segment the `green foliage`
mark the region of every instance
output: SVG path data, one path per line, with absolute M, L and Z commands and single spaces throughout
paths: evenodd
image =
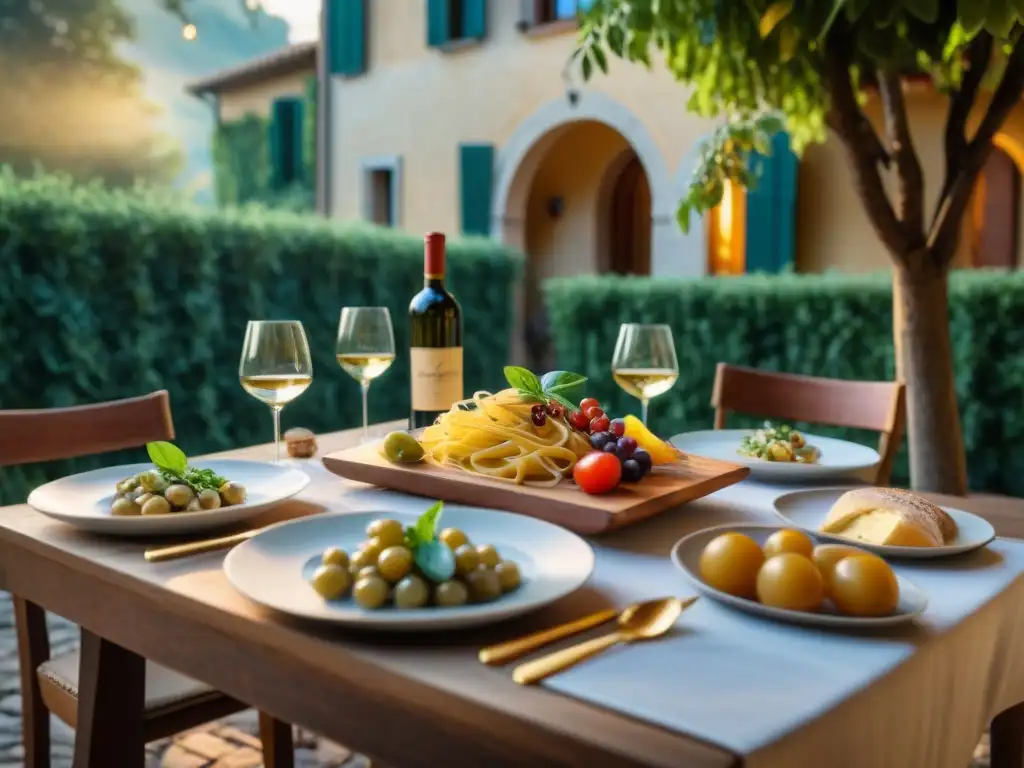
M 892 297 L 888 276 L 821 275 L 752 276 L 694 280 L 596 277 L 553 280 L 544 287 L 560 365 L 590 378 L 586 390 L 617 414 L 640 411 L 637 401 L 625 395 L 607 375 L 620 323 L 626 322 L 668 323 L 674 331 L 681 376 L 673 391 L 651 402 L 650 416 L 653 429 L 663 436 L 712 427 L 711 393 L 716 364 L 721 361 L 773 370 L 849 379 L 893 380 Z M 972 490 L 1024 495 L 1024 454 L 1018 448 L 1024 438 L 1024 415 L 1019 407 L 1024 374 L 1024 272 L 964 271 L 951 275 L 950 294 L 951 331 L 963 429 Z M 814 431 L 877 445 L 877 434 L 815 427 Z M 897 463 L 895 481 L 904 485 L 909 477 L 905 450 Z M 728 426 L 751 426 L 758 420 L 734 417 Z
M 48 177 L 24 182 L 0 173 L 0 409 L 49 407 L 109 400 L 165 388 L 170 391 L 178 445 L 188 456 L 271 440 L 270 411 L 238 386 L 238 362 L 246 321 L 254 318 L 302 320 L 310 340 L 316 375 L 312 387 L 283 411 L 284 427 L 300 425 L 322 432 L 357 426 L 362 418 L 359 385 L 336 366 L 334 348 L 339 311 L 345 305 L 383 305 L 393 313 L 397 349 L 408 347 L 407 311 L 409 300 L 422 285 L 422 240 L 400 232 L 255 207 L 220 211 L 176 204 L 169 198 L 104 191 L 97 186 L 79 187 Z M 500 388 L 512 330 L 508 308 L 520 268 L 518 255 L 485 239 L 460 239 L 450 243 L 448 268 L 452 290 L 463 297 L 466 389 Z M 122 460 L 146 461 L 142 448 L 115 457 L 0 469 L 0 505 L 21 501 L 33 486 L 56 476 Z M 408 357 L 400 354 L 391 370 L 372 387 L 369 416 L 376 421 L 406 416 L 409 408 Z
M 679 213 L 683 223 L 691 211 L 706 211 L 721 201 L 721 182 L 727 178 L 745 184 L 752 178 L 744 163 L 751 143 L 751 125 L 764 113 L 783 115 L 794 151 L 825 139 L 830 96 L 825 78 L 827 46 L 839 45 L 851 51 L 853 73 L 904 73 L 926 70 L 940 83 L 958 82 L 965 45 L 983 28 L 1002 42 L 1017 36 L 1024 13 L 1024 3 L 1013 0 L 825 0 L 633 0 L 596 0 L 584 14 L 579 46 L 574 53 L 584 79 L 608 70 L 608 55 L 652 66 L 652 55 L 659 54 L 676 80 L 690 88 L 688 110 L 705 117 L 726 116 L 726 127 L 717 132 L 703 153 L 689 193 Z
M 303 180 L 281 189 L 273 187 L 268 134 L 268 119 L 251 113 L 237 120 L 219 122 L 213 138 L 214 187 L 217 205 L 230 206 L 258 203 L 271 207 L 300 212 L 313 210 L 315 205 L 316 167 L 316 78 L 310 78 L 304 96 L 304 110 L 303 163 L 305 171 Z
M 0 165 L 8 165 L 24 175 L 39 165 L 47 170 L 69 173 L 82 180 L 101 178 L 110 184 L 130 185 L 139 179 L 155 182 L 170 182 L 181 167 L 181 150 L 157 130 L 158 109 L 143 97 L 141 71 L 123 58 L 123 49 L 135 38 L 135 24 L 119 0 L 34 0 L 30 2 L 0 2 L 0 99 L 5 117 L 0 122 Z

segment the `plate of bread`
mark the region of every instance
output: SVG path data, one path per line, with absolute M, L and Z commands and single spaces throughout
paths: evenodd
M 884 556 L 923 559 L 955 555 L 983 547 L 995 538 L 995 530 L 987 520 L 965 511 L 941 506 L 903 489 L 871 487 L 846 487 L 796 491 L 780 495 L 774 502 L 775 513 L 789 524 L 812 533 L 818 538 L 851 544 Z

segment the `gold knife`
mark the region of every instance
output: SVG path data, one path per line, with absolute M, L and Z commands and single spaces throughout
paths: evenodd
M 600 625 L 617 617 L 621 611 L 615 609 L 606 609 L 558 626 L 509 641 L 483 648 L 477 656 L 482 663 L 490 665 L 500 665 L 518 658 L 541 647 Z
M 251 538 L 260 532 L 260 528 L 218 538 L 146 550 L 143 556 L 147 562 L 161 562 L 230 548 Z

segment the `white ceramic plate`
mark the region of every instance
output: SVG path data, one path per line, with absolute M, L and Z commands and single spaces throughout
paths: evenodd
M 772 462 L 742 455 L 738 451 L 743 438 L 751 434 L 754 430 L 726 430 L 699 431 L 680 434 L 671 438 L 671 443 L 682 451 L 704 457 L 722 460 L 749 467 L 753 476 L 766 480 L 814 482 L 825 479 L 847 476 L 876 466 L 880 461 L 880 456 L 875 449 L 859 444 L 833 438 L 804 433 L 807 444 L 817 447 L 820 451 L 819 462 L 812 464 L 789 462 Z
M 445 505 L 439 527 L 455 527 L 463 530 L 474 544 L 493 543 L 501 556 L 518 562 L 522 577 L 521 587 L 490 603 L 448 608 L 430 607 L 400 610 L 388 606 L 374 611 L 360 608 L 349 598 L 327 602 L 308 584 L 324 549 L 335 546 L 351 552 L 366 538 L 365 529 L 372 520 L 387 517 L 411 526 L 417 516 L 386 510 L 371 512 L 321 514 L 275 525 L 234 548 L 224 560 L 224 569 L 229 582 L 248 599 L 273 610 L 300 618 L 349 625 L 355 628 L 400 631 L 443 630 L 495 623 L 543 607 L 581 587 L 592 574 L 595 556 L 589 545 L 577 535 L 545 521 L 499 511 Z
M 788 524 L 806 531 L 823 540 L 849 544 L 888 557 L 927 559 L 956 555 L 983 547 L 995 538 L 995 530 L 988 521 L 969 512 L 947 507 L 942 507 L 958 525 L 958 536 L 953 542 L 941 547 L 906 547 L 869 544 L 835 535 L 823 533 L 818 530 L 832 506 L 841 495 L 851 488 L 830 488 L 796 491 L 779 496 L 774 502 L 775 513 Z
M 699 577 L 699 559 L 706 544 L 720 534 L 731 531 L 747 534 L 761 545 L 775 531 L 780 530 L 780 526 L 746 525 L 724 525 L 698 531 L 683 538 L 672 548 L 672 561 L 679 567 L 698 592 L 725 605 L 753 614 L 776 620 L 809 626 L 858 629 L 890 626 L 908 622 L 923 613 L 928 603 L 927 595 L 909 580 L 897 575 L 900 595 L 896 611 L 890 616 L 874 618 L 859 618 L 840 615 L 827 602 L 821 611 L 814 613 L 789 610 L 766 606 L 756 601 L 733 596 L 709 586 Z
M 197 532 L 244 521 L 301 492 L 311 481 L 306 474 L 292 467 L 261 462 L 226 460 L 199 461 L 196 466 L 210 469 L 227 479 L 241 483 L 246 489 L 246 503 L 207 511 L 185 512 L 148 516 L 113 516 L 110 511 L 117 483 L 135 474 L 153 468 L 152 464 L 143 463 L 105 468 L 66 477 L 40 486 L 29 495 L 28 504 L 39 512 L 81 529 L 99 533 L 123 536 L 175 535 Z

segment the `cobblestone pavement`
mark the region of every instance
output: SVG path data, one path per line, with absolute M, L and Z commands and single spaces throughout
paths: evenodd
M 258 768 L 262 765 L 256 712 L 250 710 L 149 745 L 147 768 Z M 22 768 L 23 762 L 20 728 L 20 705 L 17 646 L 11 601 L 6 593 L 0 592 L 0 768 Z M 367 758 L 301 729 L 296 730 L 296 768 L 371 768 Z M 56 718 L 52 718 L 52 768 L 70 767 L 73 748 L 73 731 Z M 78 641 L 77 627 L 57 617 L 49 615 L 51 651 L 55 656 L 74 648 Z M 969 768 L 989 768 L 989 741 L 986 733 Z
M 255 711 L 249 710 L 217 722 L 211 723 L 162 741 L 149 744 L 147 748 L 147 768 L 258 768 L 262 763 L 258 733 L 258 717 Z M 12 603 L 7 593 L 0 592 L 0 768 L 22 768 L 24 763 L 20 729 L 21 704 L 19 686 L 17 644 L 13 621 Z M 296 768 L 371 768 L 367 758 L 301 729 L 296 729 Z M 74 734 L 72 730 L 56 718 L 51 718 L 52 768 L 68 768 L 71 764 Z M 78 643 L 79 636 L 77 626 L 48 614 L 51 654 L 58 655 L 73 649 Z

